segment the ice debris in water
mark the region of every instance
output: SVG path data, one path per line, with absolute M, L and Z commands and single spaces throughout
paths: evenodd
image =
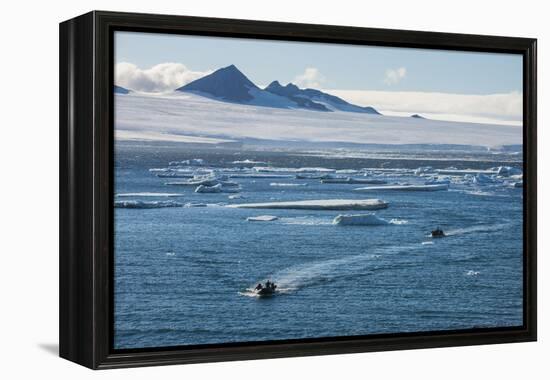
M 523 173 L 521 169 L 509 166 L 501 166 L 499 167 L 493 168 L 491 169 L 496 170 L 496 175 L 507 177 L 507 176 L 518 175 Z
M 419 175 L 426 173 L 429 173 L 434 171 L 434 169 L 430 166 L 423 166 L 425 167 L 420 167 L 415 170 L 414 169 L 414 174 L 418 176 Z
M 181 161 L 173 161 L 169 162 L 170 167 L 171 166 L 188 165 L 195 165 L 197 166 L 204 165 L 204 160 L 199 158 L 192 158 L 194 159 L 190 159 Z

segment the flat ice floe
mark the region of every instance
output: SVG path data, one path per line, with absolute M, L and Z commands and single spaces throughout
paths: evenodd
M 439 191 L 448 190 L 449 187 L 448 184 L 432 184 L 430 185 L 399 185 L 379 186 L 375 186 L 352 189 L 355 191 Z
M 257 203 L 250 203 L 229 205 L 226 207 L 237 208 L 275 209 L 294 209 L 317 210 L 374 210 L 383 209 L 388 207 L 388 203 L 379 199 L 365 199 L 361 200 L 349 199 L 330 199 L 328 200 L 314 200 L 292 201 Z
M 267 215 L 259 215 L 261 216 L 249 217 L 245 220 L 250 221 L 260 221 L 258 222 L 274 221 L 278 219 L 278 217 L 277 216 Z
M 214 186 L 199 185 L 195 190 L 195 193 L 220 193 L 222 192 L 222 188 L 221 184 L 218 184 Z
M 224 186 L 223 187 L 221 183 L 216 184 L 218 185 L 210 186 L 204 185 L 200 185 L 195 189 L 195 193 L 238 193 L 240 190 L 240 188 L 236 188 L 232 186 L 228 188 Z
M 115 201 L 114 208 L 121 208 L 144 209 L 159 208 L 172 207 L 182 207 L 182 204 L 177 202 L 171 201 L 147 201 L 131 200 L 126 201 Z
M 436 169 L 435 172 L 439 174 L 448 175 L 469 175 L 484 174 L 488 175 L 497 174 L 497 170 L 487 169 L 489 170 L 465 169 L 461 170 L 457 169 Z
M 303 187 L 309 185 L 306 183 L 279 183 L 274 182 L 270 183 L 270 186 L 275 187 Z
M 387 225 L 392 223 L 378 217 L 374 214 L 362 214 L 344 215 L 340 214 L 331 222 L 335 225 Z
M 388 183 L 384 180 L 378 179 L 360 178 L 342 177 L 338 177 L 334 178 L 321 178 L 320 182 L 327 184 L 384 184 Z
M 122 193 L 116 194 L 116 197 L 180 197 L 184 195 L 179 193 L 175 193 L 145 192 L 138 192 L 134 193 Z
M 265 166 L 267 167 L 254 166 L 253 170 L 260 173 L 286 172 L 287 173 L 334 173 L 335 169 L 324 168 L 320 167 L 311 167 L 291 168 L 277 167 Z
M 281 178 L 287 179 L 294 178 L 294 176 L 293 175 L 273 174 L 266 174 L 244 173 L 240 173 L 238 174 L 231 174 L 230 173 L 229 178 L 236 179 L 242 178 L 257 179 L 283 179 Z

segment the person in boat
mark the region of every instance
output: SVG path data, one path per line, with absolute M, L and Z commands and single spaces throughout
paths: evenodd
M 272 288 L 272 284 L 268 279 L 265 284 L 266 288 L 270 289 Z
M 258 291 L 262 289 L 263 287 L 261 283 L 258 283 L 258 284 L 255 289 L 256 290 Z
M 432 237 L 441 237 L 445 236 L 445 234 L 442 229 L 438 226 L 436 229 L 431 232 Z

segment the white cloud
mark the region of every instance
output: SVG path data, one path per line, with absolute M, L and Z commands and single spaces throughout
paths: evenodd
M 518 92 L 482 95 L 472 94 L 460 94 L 428 92 L 378 91 L 346 90 L 325 90 L 325 91 L 340 97 L 352 103 L 365 106 L 372 106 L 381 112 L 390 115 L 422 114 L 434 119 L 488 123 L 522 125 L 522 94 Z
M 406 77 L 407 71 L 405 67 L 399 67 L 401 68 L 393 69 L 387 69 L 385 73 L 384 83 L 388 84 L 386 85 L 391 85 L 399 83 L 402 79 Z
M 293 82 L 300 87 L 313 88 L 320 88 L 322 83 L 325 81 L 325 78 L 320 72 L 317 68 L 311 67 L 307 67 L 303 73 L 295 77 Z
M 180 63 L 164 63 L 158 64 L 148 69 L 142 69 L 131 63 L 122 62 L 115 65 L 115 84 L 135 91 L 154 92 L 163 92 L 173 90 L 210 73 L 206 72 L 193 71 L 189 69 L 184 65 Z

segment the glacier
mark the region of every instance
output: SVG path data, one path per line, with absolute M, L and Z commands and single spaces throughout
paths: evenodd
M 522 141 L 522 128 L 517 126 L 484 124 L 431 120 L 406 117 L 371 115 L 373 114 L 336 111 L 332 112 L 322 112 L 299 109 L 270 108 L 222 102 L 187 92 L 180 92 L 165 94 L 132 93 L 126 94 L 115 94 L 115 138 L 120 141 L 170 141 L 210 146 L 241 143 L 285 147 L 291 142 L 309 143 L 338 148 L 346 144 L 385 144 L 389 145 L 416 144 L 427 146 L 450 144 L 483 147 L 497 147 L 517 144 Z M 156 130 L 151 131 L 152 124 Z

